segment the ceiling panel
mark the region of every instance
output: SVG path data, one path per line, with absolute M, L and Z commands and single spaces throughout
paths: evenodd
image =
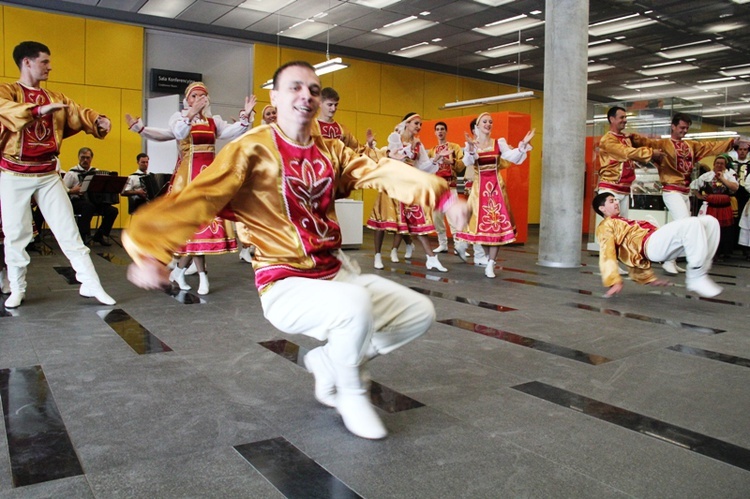
M 196 2 L 178 16 L 178 19 L 182 20 L 208 24 L 210 24 L 234 8 L 233 7 L 221 4 L 205 2 Z
M 267 17 L 272 16 L 272 14 L 263 13 L 246 9 L 235 9 L 214 21 L 213 24 L 216 25 L 243 30 Z

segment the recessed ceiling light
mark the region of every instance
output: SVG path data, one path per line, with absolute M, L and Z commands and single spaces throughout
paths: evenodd
M 656 23 L 658 21 L 636 14 L 621 17 L 599 22 L 589 25 L 588 29 L 591 36 L 605 36 L 611 34 L 635 29 Z
M 430 44 L 426 42 L 422 42 L 420 43 L 405 47 L 401 49 L 389 52 L 389 54 L 408 58 L 413 58 L 432 53 L 443 50 L 447 47 Z
M 533 65 L 529 64 L 522 64 L 511 63 L 507 64 L 502 64 L 480 69 L 478 70 L 480 71 L 492 74 L 499 74 L 509 72 L 519 71 L 525 69 L 533 67 Z
M 675 82 L 667 80 L 654 80 L 656 81 L 633 82 L 626 84 L 620 85 L 624 88 L 633 90 L 645 88 L 649 88 L 667 85 L 675 84 Z
M 490 36 L 499 36 L 511 33 L 516 33 L 520 31 L 544 24 L 545 21 L 527 17 L 529 16 L 522 14 L 514 17 L 504 19 L 487 24 L 481 27 L 473 28 L 474 31 Z
M 372 32 L 391 37 L 399 37 L 425 29 L 438 23 L 436 22 L 419 19 L 415 16 L 409 16 L 409 17 L 387 24 L 381 28 L 373 29 Z
M 743 28 L 747 26 L 747 23 L 736 21 L 738 22 L 733 22 L 721 23 L 710 25 L 702 30 L 702 32 L 707 33 L 719 33 L 731 31 Z
M 386 7 L 399 2 L 401 0 L 349 0 L 353 3 L 373 8 L 381 8 Z
M 631 47 L 623 44 L 617 43 L 608 43 L 588 48 L 588 57 L 595 57 L 607 54 L 625 51 L 631 49 Z
M 474 0 L 477 2 L 486 5 L 490 6 L 495 7 L 506 4 L 511 3 L 516 0 Z
M 663 49 L 655 54 L 664 58 L 675 59 L 718 52 L 720 51 L 729 50 L 731 47 L 725 45 L 714 43 L 710 43 L 698 42 L 701 44 L 689 44 L 683 48 L 677 48 Z
M 717 78 L 701 80 L 698 80 L 697 83 L 701 84 L 718 82 L 735 80 L 737 78 L 733 77 L 725 77 L 721 78 Z
M 247 0 L 237 7 L 258 11 L 269 13 L 273 13 L 287 5 L 292 3 L 296 0 Z
M 688 64 L 677 64 L 661 67 L 656 67 L 648 69 L 638 70 L 637 72 L 646 76 L 662 75 L 680 72 L 690 71 L 700 69 L 699 67 Z
M 590 64 L 587 69 L 588 73 L 601 71 L 609 69 L 614 68 L 614 66 L 606 64 Z
M 746 85 L 750 85 L 750 82 L 746 81 L 738 80 L 734 80 L 736 81 L 721 82 L 702 85 L 697 85 L 694 87 L 703 90 L 708 90 L 734 87 Z
M 502 57 L 508 55 L 512 55 L 533 50 L 539 47 L 525 44 L 520 44 L 517 42 L 510 43 L 498 46 L 492 47 L 488 49 L 477 51 L 475 53 L 484 57 L 493 58 Z

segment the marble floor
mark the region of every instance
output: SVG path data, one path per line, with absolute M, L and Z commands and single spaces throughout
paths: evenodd
M 391 434 L 383 441 L 368 441 L 349 435 L 336 412 L 314 401 L 312 376 L 301 366 L 304 354 L 319 343 L 312 338 L 283 335 L 264 320 L 249 265 L 239 261 L 236 254 L 208 258 L 211 294 L 144 292 L 124 280 L 129 259 L 120 246 L 92 247 L 92 257 L 106 289 L 119 303 L 111 308 L 81 297 L 67 261 L 53 244 L 49 254 L 32 253 L 26 302 L 11 312 L 0 307 L 0 393 L 5 438 L 0 437 L 0 497 L 289 498 L 451 498 L 560 497 L 747 498 L 750 488 L 750 262 L 738 258 L 713 266 L 712 275 L 726 290 L 716 299 L 700 299 L 685 292 L 683 276 L 672 278 L 674 287 L 654 289 L 627 282 L 622 296 L 604 300 L 596 257 L 583 250 L 581 268 L 559 269 L 536 266 L 537 231 L 532 229 L 529 244 L 501 248 L 494 281 L 452 255 L 440 256 L 449 273 L 426 272 L 421 249 L 410 262 L 386 263 L 380 274 L 427 295 L 435 303 L 438 320 L 424 337 L 370 364 L 373 401 Z M 364 246 L 347 251 L 366 272 L 372 272 L 372 235 L 366 231 Z

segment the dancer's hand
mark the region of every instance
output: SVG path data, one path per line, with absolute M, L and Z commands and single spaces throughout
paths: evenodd
M 133 117 L 132 115 L 126 113 L 125 116 L 125 120 L 128 126 L 128 128 L 132 128 L 138 121 L 138 119 Z
M 95 123 L 98 128 L 105 133 L 105 134 L 110 132 L 111 130 L 111 121 L 107 118 L 103 116 L 99 116 L 97 119 Z
M 466 132 L 464 132 L 466 144 L 467 146 L 467 151 L 469 154 L 473 154 L 478 148 L 478 144 L 477 140 L 475 136 Z
M 245 98 L 244 114 L 245 113 L 248 118 L 253 111 L 253 110 L 257 102 L 257 98 L 254 94 L 250 96 Z
M 523 144 L 528 145 L 534 136 L 535 134 L 535 129 L 531 129 L 526 135 L 522 141 Z
M 138 287 L 151 290 L 158 289 L 168 289 L 171 285 L 169 279 L 169 272 L 165 265 L 153 258 L 148 258 L 141 261 L 140 265 L 134 263 L 129 265 L 127 273 L 127 277 L 129 281 Z
M 463 199 L 459 199 L 445 212 L 450 224 L 458 230 L 462 230 L 467 226 L 471 212 L 469 205 Z
M 623 283 L 621 282 L 615 284 L 611 286 L 605 294 L 604 296 L 605 298 L 609 298 L 618 294 L 622 291 L 623 287 Z
M 370 127 L 366 131 L 366 142 L 368 146 L 368 147 L 373 148 L 375 143 L 375 135 Z

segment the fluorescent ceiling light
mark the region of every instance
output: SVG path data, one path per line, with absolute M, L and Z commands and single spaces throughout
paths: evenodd
M 296 0 L 247 0 L 237 7 L 258 11 L 269 13 L 272 13 L 294 2 Z
M 502 64 L 480 69 L 478 70 L 490 74 L 498 74 L 522 70 L 527 69 L 534 66 L 530 64 L 524 64 L 510 63 L 508 64 Z
M 652 80 L 654 81 L 631 82 L 620 86 L 629 89 L 635 90 L 645 88 L 649 88 L 667 85 L 674 84 L 675 82 L 667 80 Z
M 139 14 L 151 15 L 155 16 L 171 18 L 175 18 L 183 11 L 193 3 L 193 0 L 150 0 L 138 10 Z
M 411 16 L 395 22 L 387 24 L 381 28 L 373 29 L 372 32 L 383 35 L 393 37 L 401 37 L 411 33 L 425 29 L 438 23 L 436 22 L 419 19 L 415 16 Z
M 490 58 L 494 58 L 530 51 L 539 47 L 526 44 L 519 44 L 518 41 L 494 47 L 484 50 L 477 51 L 474 53 Z
M 706 113 L 702 114 L 703 119 L 704 118 L 713 118 L 717 117 L 732 116 L 739 115 L 742 113 L 736 112 L 718 112 L 716 113 Z
M 328 24 L 317 22 L 311 19 L 307 19 L 279 32 L 278 34 L 293 38 L 304 39 L 308 39 L 326 31 L 331 27 Z
M 741 86 L 746 85 L 750 85 L 750 81 L 734 80 L 736 81 L 722 82 L 714 83 L 702 85 L 697 85 L 694 87 L 703 90 L 708 90 L 726 88 Z
M 536 98 L 534 91 L 525 91 L 511 94 L 496 95 L 496 96 L 447 103 L 442 107 L 440 107 L 441 110 L 452 109 L 467 107 L 471 107 L 506 102 Z
M 699 67 L 688 64 L 676 64 L 672 65 L 647 69 L 639 70 L 637 72 L 646 76 L 654 76 L 667 74 L 681 72 L 689 71 L 699 69 Z
M 739 111 L 746 110 L 750 109 L 750 103 L 735 103 L 737 104 L 721 105 L 716 106 L 716 110 L 727 111 Z
M 592 85 L 596 84 L 601 83 L 601 80 L 592 79 L 588 79 L 590 80 L 587 80 L 587 85 Z
M 587 70 L 589 73 L 601 71 L 613 68 L 616 67 L 611 65 L 601 63 L 599 64 L 589 64 Z
M 539 19 L 531 18 L 524 14 L 520 15 L 498 21 L 485 25 L 482 27 L 473 28 L 474 31 L 490 36 L 499 36 L 511 33 L 516 33 L 520 31 L 544 24 L 544 21 Z
M 447 47 L 430 44 L 426 42 L 423 42 L 418 44 L 413 45 L 397 50 L 389 52 L 390 54 L 402 57 L 413 58 L 443 50 Z
M 592 36 L 603 36 L 639 28 L 656 23 L 656 21 L 638 14 L 633 14 L 631 15 L 617 18 L 596 23 L 589 25 L 589 34 Z
M 695 91 L 694 89 L 688 88 L 675 88 L 673 89 L 662 89 L 655 91 L 639 92 L 622 95 L 611 95 L 612 98 L 616 100 L 640 100 L 658 98 L 666 98 L 688 94 Z
M 607 43 L 588 48 L 588 57 L 594 57 L 607 54 L 619 52 L 632 49 L 632 47 L 619 43 Z
M 722 67 L 719 73 L 725 76 L 739 76 L 746 75 L 750 74 L 750 64 L 743 64 L 741 65 Z
M 737 4 L 741 4 L 750 3 L 750 0 L 733 0 L 731 1 Z
M 708 99 L 712 99 L 716 98 L 723 97 L 723 95 L 717 93 L 707 92 L 701 94 L 687 95 L 680 98 L 690 101 L 703 100 Z
M 736 78 L 734 77 L 724 77 L 720 78 L 715 78 L 703 80 L 698 80 L 697 83 L 702 84 L 719 82 L 736 80 Z
M 729 46 L 713 43 L 709 44 L 702 44 L 702 45 L 686 47 L 678 49 L 663 49 L 655 54 L 663 58 L 674 59 L 689 57 L 712 53 L 731 49 Z
M 726 23 L 713 24 L 709 26 L 702 30 L 702 32 L 715 34 L 716 33 L 721 33 L 743 28 L 747 26 L 747 23 L 741 22 L 730 22 Z
M 399 2 L 401 0 L 350 0 L 351 3 L 362 5 L 367 7 L 376 8 L 381 8 L 386 7 Z
M 511 3 L 516 0 L 474 0 L 475 2 L 494 7 Z

